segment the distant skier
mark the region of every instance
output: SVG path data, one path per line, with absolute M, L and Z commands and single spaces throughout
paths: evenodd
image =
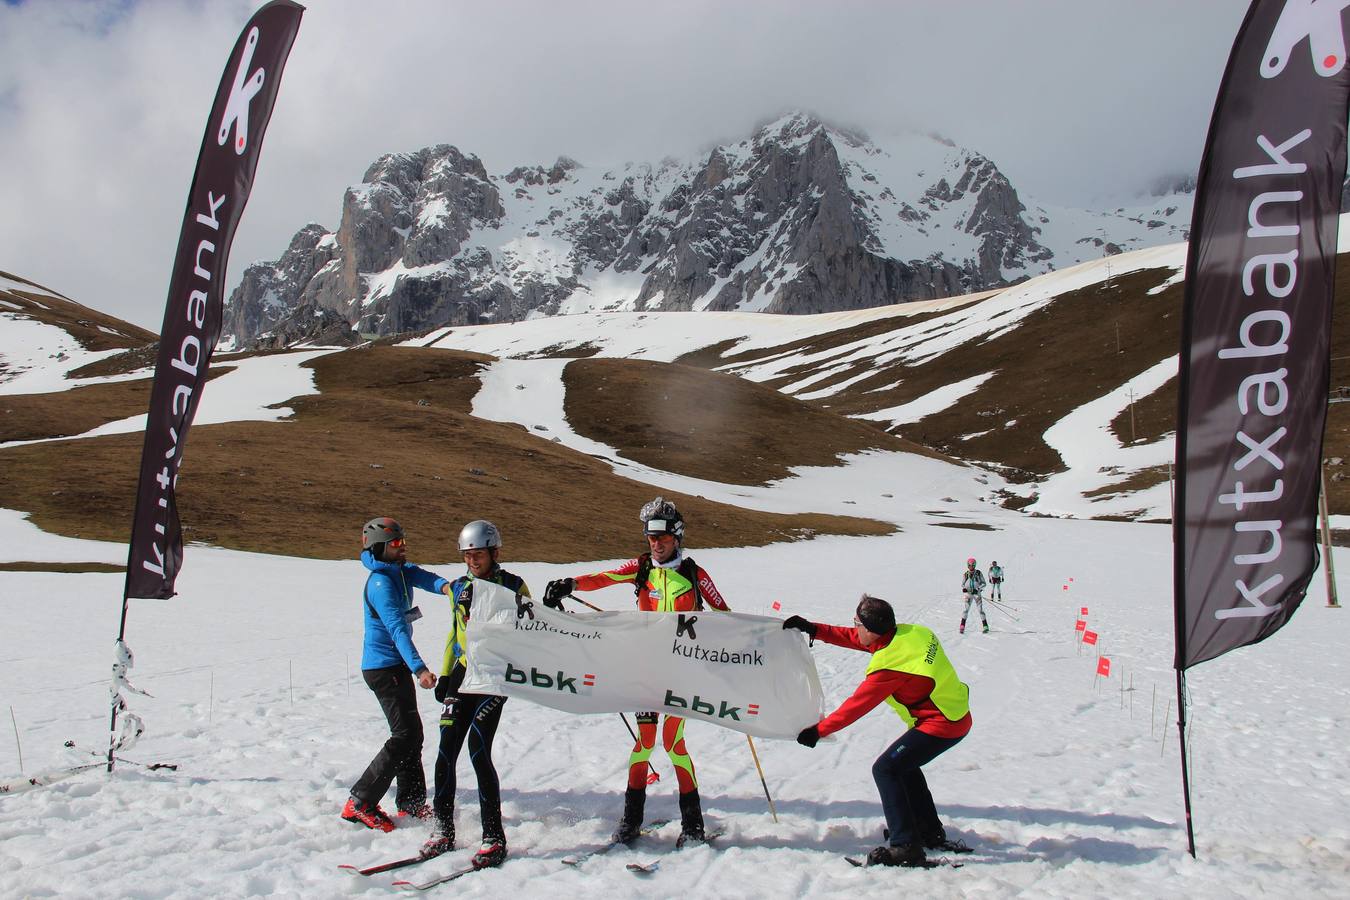
M 633 585 L 639 611 L 669 612 L 703 610 L 705 606 L 726 612 L 729 608 L 706 571 L 684 554 L 682 543 L 685 529 L 683 517 L 673 503 L 658 497 L 643 506 L 638 515 L 650 550 L 610 571 L 560 579 L 547 583 L 543 603 L 559 609 L 564 598 L 574 591 L 590 591 L 621 584 Z M 675 846 L 706 841 L 695 767 L 684 743 L 684 718 L 666 714 L 660 733 L 663 745 L 674 767 L 678 783 L 681 830 Z M 630 754 L 623 813 L 612 839 L 617 843 L 631 844 L 639 835 L 644 816 L 649 760 L 657 739 L 658 712 L 637 712 L 638 738 Z
M 394 830 L 394 822 L 378 805 L 390 786 L 397 778 L 396 807 L 399 813 L 422 818 L 430 817 L 422 759 L 424 731 L 418 711 L 414 682 L 425 690 L 435 687 L 436 677 L 422 660 L 412 641 L 412 623 L 421 614 L 412 604 L 412 588 L 449 594 L 450 582 L 408 562 L 404 529 L 393 518 L 381 517 L 367 522 L 363 528 L 361 561 L 369 572 L 363 596 L 364 642 L 361 664 L 363 679 L 375 695 L 389 724 L 390 736 L 353 788 L 340 816 L 343 820 L 386 832 Z
M 985 577 L 976 566 L 975 558 L 968 558 L 962 581 L 962 590 L 965 596 L 965 602 L 958 632 L 964 634 L 967 618 L 973 601 L 977 606 L 983 626 L 983 632 L 988 633 L 989 627 L 983 604 L 982 592 L 986 585 Z
M 1004 578 L 1003 569 L 996 561 L 992 561 L 989 570 L 989 580 L 991 588 L 991 600 L 996 599 L 1002 600 L 1001 588 Z
M 485 520 L 474 520 L 463 527 L 458 541 L 468 572 L 451 582 L 452 624 L 447 639 L 441 677 L 435 687 L 436 699 L 445 705 L 440 720 L 439 750 L 435 765 L 434 830 L 421 851 L 423 856 L 435 856 L 453 849 L 455 841 L 454 814 L 457 758 L 467 739 L 470 759 L 477 779 L 483 843 L 470 862 L 476 869 L 501 865 L 507 855 L 507 846 L 502 823 L 500 783 L 490 752 L 506 698 L 499 695 L 459 693 L 466 672 L 465 631 L 472 612 L 472 585 L 476 579 L 498 584 L 527 598 L 531 595 L 523 579 L 499 566 L 501 534 L 495 525 Z
M 800 616 L 789 617 L 782 625 L 828 643 L 871 653 L 866 676 L 850 697 L 826 718 L 800 732 L 797 741 L 812 748 L 820 738 L 844 729 L 884 701 L 908 724 L 908 729 L 886 749 L 871 767 L 887 822 L 886 843 L 868 853 L 867 864 L 914 867 L 926 864 L 926 848 L 961 853 L 971 849 L 961 841 L 949 839 L 939 818 L 921 767 L 959 742 L 972 728 L 968 686 L 961 682 L 932 630 L 917 624 L 896 624 L 893 608 L 887 601 L 864 594 L 857 606 L 853 628 L 814 623 Z

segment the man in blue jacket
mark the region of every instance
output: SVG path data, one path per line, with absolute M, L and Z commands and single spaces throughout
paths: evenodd
M 431 816 L 422 761 L 423 729 L 417 705 L 414 681 L 424 689 L 433 689 L 437 679 L 420 657 L 412 641 L 412 623 L 421 613 L 412 604 L 412 588 L 450 595 L 450 582 L 407 562 L 406 540 L 402 527 L 393 518 L 383 517 L 371 520 L 363 527 L 361 561 L 370 572 L 365 586 L 363 612 L 365 627 L 361 667 L 364 681 L 375 694 L 389 724 L 390 736 L 353 788 L 340 816 L 346 821 L 387 832 L 395 828 L 392 819 L 378 806 L 391 784 L 397 779 L 396 806 L 399 813 L 425 818 Z

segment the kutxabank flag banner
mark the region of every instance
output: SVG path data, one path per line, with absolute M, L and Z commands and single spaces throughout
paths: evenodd
M 1300 603 L 1317 563 L 1315 520 L 1329 376 L 1329 346 L 1339 205 L 1346 166 L 1347 101 L 1350 91 L 1344 34 L 1350 0 L 1256 0 L 1250 7 L 1233 48 L 1216 103 L 1199 176 L 1187 263 L 1179 385 L 1178 486 L 1174 513 L 1176 668 L 1181 670 L 1270 636 L 1287 622 Z
M 754 736 L 790 739 L 822 718 L 823 695 L 813 658 L 801 633 L 783 630 L 781 620 L 760 616 L 711 610 L 685 613 L 626 611 L 568 614 L 520 599 L 506 588 L 477 579 L 473 584 L 472 615 L 466 634 L 467 673 L 461 691 L 518 697 L 571 713 L 659 712 L 705 721 Z
M 182 531 L 176 504 L 176 484 L 188 431 L 200 402 L 209 364 L 221 331 L 225 274 L 231 242 L 250 192 L 262 142 L 280 83 L 282 70 L 297 33 L 303 7 L 289 0 L 272 0 L 250 18 L 230 56 L 211 111 L 190 190 L 171 276 L 145 433 L 130 545 L 124 597 L 171 598 L 183 555 Z

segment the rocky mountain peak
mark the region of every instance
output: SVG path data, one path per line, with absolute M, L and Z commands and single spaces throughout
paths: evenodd
M 560 155 L 551 166 L 519 166 L 497 177 L 477 157 L 445 144 L 380 157 L 344 196 L 341 221 L 331 233 L 314 224 L 301 228 L 277 262 L 251 267 L 227 305 L 225 333 L 242 346 L 334 331 L 343 322 L 357 334 L 385 334 L 440 326 L 600 309 L 727 310 L 811 313 L 941 297 L 996 286 L 1100 254 L 1104 249 L 1162 242 L 1189 212 L 1188 201 L 1144 212 L 1122 210 L 1101 216 L 1029 206 L 991 159 L 938 136 L 913 134 L 876 141 L 858 130 L 831 124 L 808 112 L 791 111 L 759 125 L 745 139 L 712 147 L 695 158 L 595 169 Z M 1052 246 L 1045 234 L 1067 232 L 1075 238 Z

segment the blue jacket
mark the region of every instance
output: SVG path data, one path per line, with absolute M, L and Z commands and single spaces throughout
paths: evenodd
M 412 604 L 412 586 L 434 593 L 441 593 L 449 581 L 407 562 L 402 565 L 377 561 L 367 549 L 360 554 L 363 565 L 370 571 L 364 593 L 363 614 L 365 626 L 361 669 L 366 670 L 386 668 L 402 664 L 415 673 L 428 668 L 419 655 L 412 641 L 412 627 L 407 617 Z

